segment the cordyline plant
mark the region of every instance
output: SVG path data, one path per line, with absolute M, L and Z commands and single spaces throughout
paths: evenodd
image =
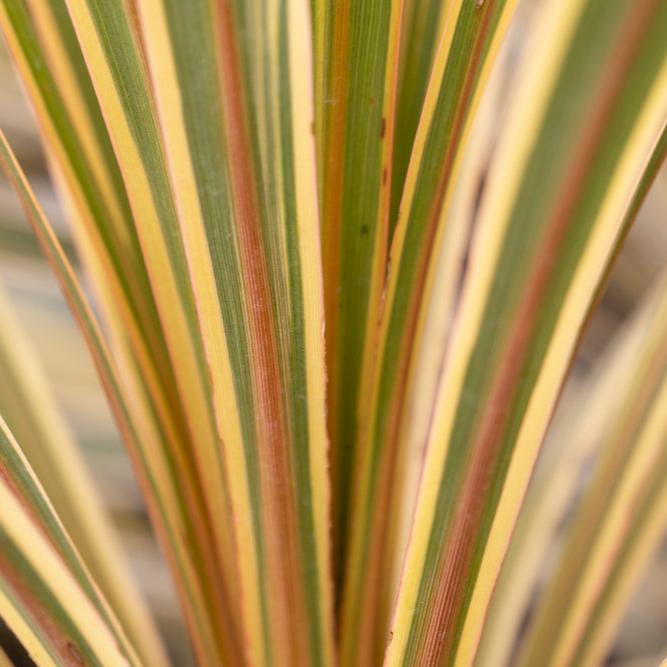
M 534 10 L 522 56 L 508 62 L 507 36 L 517 0 L 0 0 L 1 29 L 37 118 L 54 179 L 68 211 L 79 253 L 96 296 L 94 311 L 3 135 L 0 160 L 81 329 L 144 495 L 153 526 L 173 574 L 198 663 L 205 666 L 400 665 L 593 665 L 604 657 L 632 584 L 660 540 L 667 512 L 667 281 L 663 279 L 608 351 L 603 368 L 582 387 L 578 413 L 554 434 L 563 443 L 528 482 L 575 349 L 613 261 L 667 149 L 667 2 L 663 0 L 543 0 Z M 167 659 L 30 350 L 3 305 L 0 335 L 0 615 L 38 665 L 165 665 Z M 515 639 L 582 460 L 595 452 L 594 470 L 520 644 Z

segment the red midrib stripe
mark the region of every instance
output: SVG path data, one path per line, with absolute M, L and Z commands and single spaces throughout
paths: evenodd
M 300 572 L 298 538 L 295 517 L 290 449 L 290 432 L 282 389 L 276 328 L 272 318 L 270 282 L 260 226 L 261 220 L 249 135 L 247 111 L 244 106 L 244 88 L 237 48 L 232 12 L 229 0 L 219 0 L 220 58 L 224 108 L 224 119 L 230 159 L 230 169 L 241 270 L 245 287 L 246 318 L 250 336 L 250 346 L 255 402 L 256 448 L 260 462 L 263 512 L 263 532 L 266 537 L 267 553 L 264 565 L 270 572 L 267 583 L 270 591 L 270 599 L 273 653 L 278 663 L 290 664 L 307 655 L 308 637 Z

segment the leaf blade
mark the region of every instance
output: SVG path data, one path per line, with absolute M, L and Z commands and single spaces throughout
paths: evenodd
M 124 627 L 144 658 L 166 665 L 166 658 L 155 628 L 124 560 L 111 525 L 94 492 L 93 485 L 73 439 L 59 413 L 34 353 L 28 346 L 2 291 L 0 291 L 0 315 L 3 325 L 0 335 L 0 371 L 4 380 L 0 389 L 0 412 L 18 441 L 24 443 L 23 451 L 38 478 L 43 480 L 46 495 L 61 519 L 96 582 L 115 610 Z
M 175 188 L 204 341 L 211 364 L 216 414 L 230 473 L 231 501 L 246 533 L 238 538 L 240 570 L 246 592 L 244 618 L 249 655 L 255 660 L 305 660 L 330 662 L 332 653 L 331 604 L 326 526 L 327 496 L 321 277 L 319 263 L 314 146 L 310 131 L 312 108 L 311 74 L 303 56 L 310 38 L 306 4 L 301 1 L 271 4 L 265 12 L 232 3 L 228 9 L 207 1 L 190 4 L 187 9 L 175 1 L 142 8 L 141 16 L 173 182 L 189 186 Z M 266 44 L 265 56 L 252 49 L 254 36 Z M 209 55 L 204 67 L 197 55 L 202 46 Z M 228 408 L 230 394 L 236 401 L 236 415 Z M 284 87 L 269 84 L 271 78 L 287 82 Z M 282 479 L 275 477 L 274 469 L 282 470 Z
M 655 3 L 634 8 L 636 14 L 623 23 L 613 23 L 632 9 L 622 2 L 601 21 L 599 3 L 561 5 L 551 5 L 553 42 L 532 65 L 534 80 L 524 89 L 526 96 L 543 95 L 541 104 L 556 100 L 544 117 L 545 106 L 516 98 L 516 140 L 508 129 L 496 154 L 496 169 L 484 198 L 472 263 L 479 266 L 464 293 L 451 353 L 452 363 L 441 387 L 440 409 L 431 434 L 417 516 L 406 567 L 408 577 L 399 596 L 394 637 L 388 657 L 388 665 L 421 656 L 444 656 L 452 662 L 465 663 L 474 655 L 490 592 L 509 538 L 525 485 L 580 327 L 618 239 L 622 237 L 623 213 L 661 127 L 660 70 L 664 52 L 644 49 L 655 38 L 649 18 L 665 20 Z M 567 105 L 567 86 L 586 90 L 586 80 L 600 65 L 621 24 L 630 34 L 622 52 L 608 51 L 628 60 L 604 71 L 611 79 L 588 91 L 593 99 L 569 116 L 557 115 L 558 104 Z M 562 275 L 556 280 L 543 274 L 556 269 L 574 276 L 566 301 L 557 309 L 558 325 L 550 331 L 549 310 L 535 292 L 548 284 L 552 299 L 568 283 Z M 564 130 L 553 117 L 576 123 L 571 142 L 588 120 L 596 129 L 569 149 L 563 141 Z M 598 30 L 595 46 L 601 50 L 586 59 L 588 72 L 579 68 L 579 78 L 557 72 L 582 62 L 582 49 L 590 48 L 589 31 Z M 632 107 L 619 91 L 639 83 L 651 92 L 645 106 Z M 529 221 L 552 219 L 551 234 L 530 241 Z M 574 224 L 566 245 L 573 254 L 548 258 L 566 237 L 560 225 Z M 579 236 L 589 224 L 597 225 L 585 253 Z M 535 145 L 545 152 L 539 164 L 543 171 L 538 175 L 530 157 Z M 458 576 L 469 567 L 477 576 L 474 584 L 464 586 Z M 538 196 L 532 197 L 531 178 L 543 184 Z M 550 250 L 530 257 L 530 245 Z M 502 339 L 514 354 L 500 354 Z M 511 140 L 515 142 L 506 156 L 501 145 Z M 439 646 L 435 638 L 444 631 L 448 640 Z M 534 317 L 542 318 L 539 326 L 530 333 Z M 559 140 L 561 155 L 555 159 L 554 147 Z M 415 604 L 422 611 L 410 621 Z M 610 107 L 610 97 L 625 101 Z M 514 302 L 517 288 L 524 296 Z M 574 37 L 562 39 L 559 30 Z M 529 162 L 526 181 L 521 175 Z M 604 188 L 612 180 L 609 193 Z
M 538 649 L 548 664 L 568 660 L 577 665 L 601 659 L 638 574 L 656 549 L 664 531 L 665 475 L 664 433 L 667 426 L 664 416 L 665 385 L 665 278 L 657 286 L 657 297 L 650 314 L 645 341 L 623 386 L 619 408 L 601 428 L 602 447 L 591 479 L 570 526 L 554 572 L 545 591 L 541 595 L 520 656 L 523 665 Z M 560 594 L 571 590 L 567 618 L 560 619 L 553 614 L 560 604 L 554 593 L 556 585 Z
M 58 241 L 33 194 L 2 132 L 0 130 L 0 164 L 18 196 L 46 257 L 59 282 L 65 297 L 86 341 L 118 426 L 139 476 L 139 482 L 146 490 L 144 494 L 158 534 L 167 548 L 167 556 L 174 565 L 179 591 L 188 602 L 185 608 L 189 620 L 197 629 L 196 641 L 203 642 L 203 646 L 214 645 L 207 615 L 205 589 L 197 571 L 200 561 L 192 537 L 193 530 L 191 523 L 196 517 L 183 515 L 182 491 L 175 479 L 173 462 L 168 451 L 162 449 L 159 428 L 146 419 L 146 413 L 132 411 L 128 399 L 143 400 L 141 395 L 125 394 L 120 377 L 99 327 L 73 271 Z
M 0 494 L 4 496 L 1 516 L 3 549 L 0 582 L 6 601 L 14 598 L 14 610 L 25 619 L 27 624 L 39 627 L 51 650 L 80 653 L 95 656 L 98 652 L 119 655 L 115 659 L 127 664 L 139 664 L 133 646 L 129 643 L 85 567 L 24 456 L 2 418 L 0 416 L 0 466 L 2 470 Z M 43 605 L 51 610 L 46 614 L 30 610 L 33 606 L 38 609 Z M 87 624 L 96 628 L 94 632 L 79 632 Z M 63 582 L 71 590 L 67 593 L 57 592 Z M 76 606 L 68 607 L 69 597 L 76 598 Z M 71 635 L 69 640 L 60 639 L 60 632 Z M 22 632 L 26 629 L 19 623 L 14 627 Z M 38 576 L 39 571 L 50 571 L 49 575 Z M 56 609 L 66 610 L 64 619 Z M 32 592 L 34 585 L 41 593 Z M 38 560 L 44 556 L 44 564 Z

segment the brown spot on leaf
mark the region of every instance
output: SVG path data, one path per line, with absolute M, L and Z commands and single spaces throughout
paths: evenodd
M 75 665 L 85 665 L 85 662 L 77 646 L 70 640 L 67 640 L 65 649 L 66 655 L 68 659 L 68 664 Z

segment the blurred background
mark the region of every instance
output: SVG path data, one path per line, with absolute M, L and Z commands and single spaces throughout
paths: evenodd
M 97 487 L 119 533 L 131 567 L 160 627 L 177 666 L 193 664 L 170 579 L 151 533 L 144 507 L 84 344 L 8 184 L 0 178 L 0 279 L 10 296 L 21 321 L 46 370 L 58 402 L 81 447 Z M 603 299 L 589 327 L 566 388 L 563 399 L 593 369 L 606 346 L 667 264 L 667 169 L 662 168 L 615 267 Z M 656 666 L 667 654 L 667 542 L 643 578 L 626 613 L 607 664 L 628 667 Z M 26 171 L 38 197 L 71 257 L 76 261 L 67 223 L 52 188 L 34 122 L 4 48 L 0 41 L 0 126 L 8 137 Z M 0 627 L 0 645 L 7 646 L 17 662 L 22 662 L 6 628 Z

